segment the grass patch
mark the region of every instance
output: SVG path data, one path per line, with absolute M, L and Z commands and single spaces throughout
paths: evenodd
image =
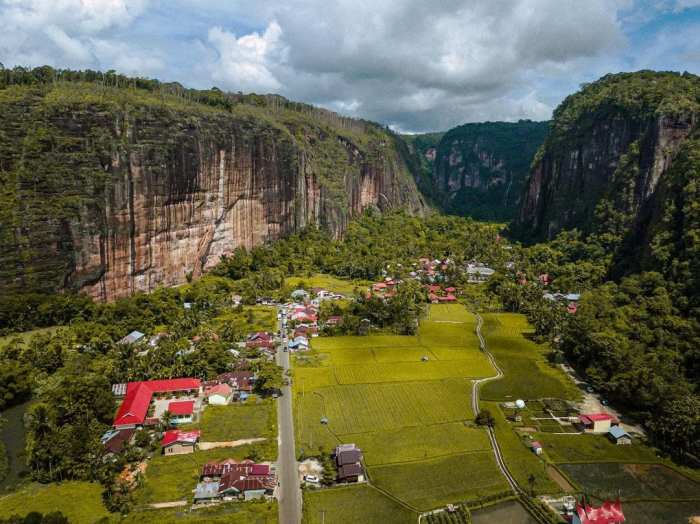
M 455 503 L 467 500 L 472 500 L 508 490 L 508 485 L 498 469 L 491 451 L 459 455 L 411 463 L 368 468 L 372 481 L 378 487 L 388 491 L 401 500 L 420 511 L 425 511 L 451 503 Z
M 193 491 L 198 481 L 201 470 L 204 464 L 209 461 L 219 461 L 229 458 L 240 460 L 249 456 L 253 446 L 242 446 L 234 448 L 221 448 L 182 455 L 166 456 L 158 454 L 149 461 L 144 478 L 144 485 L 135 492 L 138 502 L 143 503 L 168 502 L 180 500 L 190 500 L 193 495 Z
M 580 392 L 562 370 L 549 364 L 546 360 L 547 347 L 536 344 L 524 336 L 532 330 L 523 315 L 506 313 L 484 315 L 485 321 L 483 331 L 490 351 L 495 357 L 505 376 L 500 380 L 494 381 L 485 385 L 481 392 L 482 398 L 490 400 L 500 400 L 521 398 L 526 399 L 535 399 L 547 397 L 574 400 L 580 398 Z
M 187 524 L 192 523 L 223 524 L 227 523 L 238 524 L 276 524 L 278 520 L 278 509 L 276 501 L 256 502 L 245 503 L 237 502 L 219 505 L 214 507 L 191 510 L 187 507 L 167 509 L 135 511 L 119 522 L 126 523 L 138 523 L 147 522 L 151 524 L 175 524 L 180 523 Z
M 305 524 L 338 523 L 344 522 L 351 523 L 361 523 L 380 522 L 384 524 L 414 524 L 417 519 L 417 514 L 409 510 L 370 486 L 364 485 L 357 485 L 330 489 L 304 492 L 303 517 L 301 521 Z
M 80 524 L 91 524 L 110 515 L 102 503 L 101 495 L 103 490 L 102 486 L 96 483 L 72 481 L 45 485 L 33 483 L 14 493 L 0 497 L 0 517 L 5 518 L 15 515 L 23 516 L 33 511 L 39 512 L 44 514 L 59 510 L 68 518 L 71 523 Z
M 257 403 L 251 403 L 239 405 L 215 406 L 209 406 L 204 410 L 200 426 L 202 433 L 202 440 L 209 442 L 231 441 L 240 439 L 264 437 L 272 440 L 276 433 L 276 410 L 272 400 L 267 399 Z
M 225 324 L 233 324 L 241 326 L 247 332 L 256 332 L 260 331 L 273 332 L 277 331 L 277 311 L 275 307 L 257 305 L 253 306 L 245 306 L 239 310 L 236 308 L 230 308 L 224 313 L 210 320 L 215 329 L 219 329 L 223 328 Z
M 318 273 L 308 277 L 301 277 L 297 276 L 289 277 L 285 280 L 285 286 L 292 288 L 299 288 L 302 284 L 306 289 L 321 288 L 336 293 L 347 295 L 351 295 L 356 288 L 360 290 L 368 288 L 372 282 L 365 280 L 345 280 L 329 275 Z
M 28 342 L 32 337 L 38 334 L 51 334 L 58 330 L 61 326 L 54 326 L 50 327 L 39 328 L 32 330 L 18 333 L 14 333 L 4 336 L 0 336 L 0 347 L 14 339 L 17 338 L 21 340 L 24 343 Z
M 564 464 L 560 466 L 570 478 L 578 484 L 588 493 L 599 498 L 615 498 L 620 493 L 622 499 L 664 499 L 668 500 L 681 499 L 694 499 L 700 502 L 700 484 L 663 465 L 657 464 L 589 463 L 585 464 Z

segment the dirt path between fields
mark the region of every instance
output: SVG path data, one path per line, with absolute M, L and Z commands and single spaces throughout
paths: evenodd
M 549 476 L 555 483 L 561 487 L 564 492 L 568 493 L 572 493 L 576 491 L 576 489 L 559 471 L 556 467 L 549 465 L 547 468 L 547 472 Z
M 233 441 L 213 442 L 200 442 L 198 446 L 200 450 L 208 450 L 217 448 L 232 447 L 236 447 L 265 441 L 267 438 L 252 438 L 250 439 L 242 439 Z

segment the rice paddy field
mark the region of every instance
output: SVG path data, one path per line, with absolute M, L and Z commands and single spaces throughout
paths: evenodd
M 593 463 L 584 464 L 564 464 L 559 467 L 587 493 L 598 498 L 615 498 L 619 493 L 622 500 L 634 500 L 647 501 L 656 499 L 669 501 L 694 500 L 700 509 L 700 483 L 694 481 L 666 466 L 659 464 Z
M 495 371 L 479 349 L 475 331 L 475 318 L 461 305 L 432 305 L 427 319 L 422 320 L 417 336 L 322 337 L 313 340 L 311 356 L 295 357 L 302 366 L 294 365 L 296 439 L 299 451 L 308 456 L 332 448 L 339 443 L 354 442 L 363 450 L 368 475 L 380 496 L 395 504 L 392 497 L 416 511 L 425 511 L 452 502 L 458 502 L 504 491 L 507 486 L 494 461 L 486 432 L 474 425 L 471 404 L 472 379 L 494 375 Z M 342 506 L 358 486 L 342 491 L 330 490 L 322 495 L 315 493 L 306 495 L 312 505 L 323 496 L 330 512 L 335 497 Z M 357 521 L 378 522 L 384 519 L 373 517 Z M 308 513 L 308 519 L 318 518 Z
M 581 394 L 562 370 L 549 364 L 546 360 L 547 347 L 535 343 L 528 339 L 531 329 L 523 315 L 506 313 L 484 314 L 484 326 L 482 330 L 490 351 L 497 360 L 505 375 L 503 379 L 486 384 L 481 391 L 481 398 L 488 400 L 542 399 L 547 397 L 571 400 L 576 400 Z
M 304 524 L 342 523 L 371 523 L 378 522 L 384 524 L 414 524 L 417 520 L 417 513 L 403 506 L 385 495 L 378 490 L 367 485 L 352 486 L 305 492 L 303 504 L 303 516 L 302 520 Z

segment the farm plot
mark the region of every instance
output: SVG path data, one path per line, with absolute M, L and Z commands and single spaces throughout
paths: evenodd
M 485 315 L 485 325 L 483 331 L 490 351 L 494 355 L 505 375 L 501 380 L 491 382 L 485 385 L 481 393 L 483 398 L 490 400 L 536 399 L 546 397 L 575 400 L 581 395 L 563 371 L 547 363 L 545 356 L 548 349 L 529 340 L 524 335 L 528 332 L 529 328 L 523 315 L 502 313 Z
M 427 347 L 462 347 L 473 348 L 478 352 L 478 340 L 475 333 L 474 326 L 474 322 L 464 323 L 451 323 L 435 321 L 425 321 L 421 323 L 418 333 L 418 338 L 421 344 Z
M 637 442 L 627 446 L 619 446 L 611 442 L 605 435 L 583 434 L 560 435 L 546 434 L 538 434 L 537 439 L 541 442 L 548 457 L 555 463 L 568 463 L 601 461 L 608 462 L 658 462 L 659 460 L 654 449 Z
M 404 502 L 421 511 L 425 511 L 448 504 L 475 499 L 507 491 L 507 483 L 498 470 L 492 452 L 478 452 L 417 462 L 374 467 L 369 467 L 369 474 L 372 482 L 378 487 L 386 490 Z
M 587 464 L 564 464 L 560 466 L 571 478 L 590 494 L 600 498 L 615 498 L 620 493 L 622 499 L 638 499 L 647 500 L 658 499 L 673 500 L 690 499 L 697 500 L 700 504 L 700 484 L 663 465 L 656 464 L 589 463 Z
M 334 350 L 346 348 L 351 350 L 357 348 L 388 348 L 419 347 L 420 345 L 417 337 L 410 336 L 388 335 L 373 335 L 371 336 L 351 336 L 329 337 L 319 337 L 314 339 L 312 345 L 314 348 L 321 352 L 333 353 Z
M 386 524 L 414 524 L 417 519 L 417 514 L 401 505 L 370 486 L 366 485 L 352 486 L 314 491 L 308 491 L 304 493 L 303 513 L 302 523 L 307 524 L 337 523 L 344 522 L 362 523 L 379 522 Z
M 538 494 L 560 492 L 559 487 L 549 478 L 544 469 L 544 464 L 542 460 L 532 453 L 510 424 L 505 418 L 499 406 L 495 403 L 483 403 L 491 412 L 496 420 L 495 431 L 504 459 L 511 473 L 522 487 L 534 491 Z M 529 478 L 534 478 L 534 483 L 529 482 Z
M 496 505 L 479 510 L 472 510 L 472 524 L 490 524 L 494 523 L 515 524 L 536 524 L 537 522 L 523 507 L 521 504 L 515 501 L 511 501 Z
M 476 324 L 475 317 L 463 306 L 459 304 L 439 304 L 431 306 L 428 312 L 427 320 L 430 321 L 455 322 L 461 322 L 469 325 L 473 330 Z
M 339 384 L 353 384 L 395 382 L 426 380 L 439 380 L 451 378 L 477 378 L 487 375 L 491 368 L 490 363 L 483 355 L 474 353 L 473 358 L 456 361 L 399 362 L 356 365 L 348 365 L 334 368 L 335 375 Z
M 486 451 L 490 450 L 490 444 L 486 432 L 479 428 L 466 427 L 462 422 L 425 426 L 417 426 L 401 428 L 396 430 L 347 435 L 342 435 L 342 440 L 355 443 L 363 450 L 365 463 L 369 466 L 374 466 L 427 459 L 458 453 Z
M 643 502 L 625 503 L 622 508 L 628 523 L 636 523 L 661 524 L 674 524 L 691 522 L 689 517 L 696 516 L 700 513 L 698 501 L 686 502 L 666 502 L 656 501 L 654 502 Z
M 385 383 L 330 387 L 317 389 L 313 393 L 304 395 L 300 400 L 305 418 L 309 417 L 317 421 L 324 416 L 328 419 L 328 427 L 336 434 L 362 433 L 380 430 L 390 430 L 408 426 L 436 424 L 441 422 L 460 421 L 471 419 L 472 415 L 469 408 L 471 395 L 471 384 L 461 378 L 441 381 Z M 306 400 L 313 397 L 313 403 Z

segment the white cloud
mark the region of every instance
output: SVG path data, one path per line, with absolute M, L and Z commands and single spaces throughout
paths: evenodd
M 583 82 L 591 81 L 605 73 L 640 67 L 673 68 L 697 71 L 698 55 L 693 48 L 695 25 L 678 23 L 700 0 L 473 0 L 330 0 L 207 0 L 205 7 L 199 0 L 0 0 L 0 63 L 35 66 L 47 63 L 59 67 L 115 69 L 128 74 L 156 76 L 166 81 L 177 80 L 188 86 L 206 88 L 213 85 L 234 91 L 277 92 L 295 100 L 318 104 L 350 115 L 376 120 L 404 130 L 444 129 L 466 121 L 550 117 L 551 108 Z M 663 14 L 663 24 L 649 24 Z
M 279 25 L 273 20 L 262 35 L 256 32 L 251 33 L 240 37 L 219 27 L 214 27 L 209 30 L 208 39 L 218 53 L 217 59 L 210 65 L 211 75 L 216 82 L 223 82 L 224 86 L 235 90 L 248 91 L 267 92 L 280 89 L 281 85 L 271 70 L 272 65 L 280 65 L 284 52 L 281 46 L 282 31 Z

